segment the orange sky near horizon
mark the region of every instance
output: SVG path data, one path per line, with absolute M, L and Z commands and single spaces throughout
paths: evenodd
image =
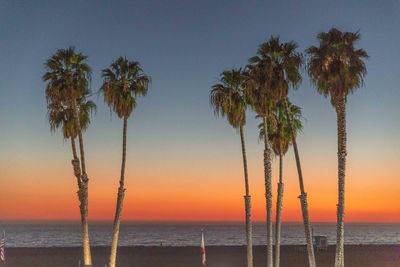
M 232 164 L 225 159 L 219 162 L 203 159 L 208 168 L 193 163 L 175 170 L 176 164 L 167 165 L 168 161 L 152 168 L 145 165 L 141 167 L 134 163 L 135 157 L 128 157 L 127 174 L 127 188 L 122 220 L 129 221 L 242 221 L 244 217 L 243 184 L 243 172 L 241 166 L 240 150 L 236 150 Z M 68 159 L 68 145 L 59 148 L 64 150 L 64 157 L 52 159 L 50 163 L 51 169 L 44 166 L 30 166 L 22 160 L 2 169 L 1 177 L 12 177 L 0 189 L 0 219 L 5 221 L 54 220 L 79 220 L 78 201 L 76 195 L 76 185 Z M 350 158 L 348 166 L 346 192 L 346 222 L 400 222 L 400 205 L 398 201 L 398 183 L 396 170 L 388 171 L 383 168 L 363 168 Z M 329 222 L 336 220 L 336 172 L 334 164 L 314 164 L 310 158 L 303 158 L 305 183 L 309 198 L 309 211 L 312 222 Z M 92 221 L 111 221 L 114 213 L 119 165 L 116 160 L 110 168 L 105 164 L 98 164 L 98 169 L 93 168 L 93 162 L 89 161 L 88 171 L 90 176 L 90 209 L 89 216 Z M 285 168 L 285 190 L 283 212 L 283 221 L 301 221 L 300 203 L 297 197 L 299 193 L 296 170 L 291 150 L 287 156 Z M 250 181 L 252 196 L 253 221 L 265 221 L 265 205 L 262 160 L 262 154 L 249 156 Z M 274 160 L 273 185 L 274 209 L 276 198 L 277 162 Z M 380 178 L 375 179 L 377 175 L 385 177 L 384 184 Z

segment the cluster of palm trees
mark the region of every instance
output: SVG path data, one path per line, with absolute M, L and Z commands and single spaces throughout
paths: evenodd
M 296 138 L 302 127 L 302 118 L 301 109 L 288 100 L 289 89 L 297 89 L 302 80 L 301 69 L 304 64 L 304 57 L 295 42 L 281 42 L 278 37 L 271 37 L 268 41 L 260 45 L 255 56 L 250 59 L 245 69 L 234 69 L 222 72 L 219 83 L 213 86 L 210 95 L 210 101 L 216 115 L 225 116 L 232 127 L 239 130 L 242 150 L 245 184 L 245 201 L 247 254 L 247 267 L 253 267 L 252 242 L 251 201 L 245 145 L 244 130 L 246 119 L 246 112 L 249 106 L 261 121 L 259 128 L 259 138 L 264 144 L 264 165 L 267 232 L 267 267 L 279 266 L 280 258 L 280 236 L 282 207 L 284 190 L 283 175 L 283 157 L 292 145 L 295 156 L 300 188 L 300 198 L 307 247 L 309 266 L 316 267 L 309 219 L 307 199 Z M 88 192 L 89 178 L 85 163 L 84 143 L 83 134 L 90 124 L 91 115 L 96 109 L 95 103 L 89 100 L 90 95 L 91 69 L 87 62 L 88 57 L 72 48 L 60 49 L 45 62 L 46 71 L 42 78 L 46 82 L 45 93 L 47 101 L 49 123 L 52 131 L 61 129 L 65 139 L 69 139 L 71 143 L 73 172 L 77 182 L 83 238 L 83 266 L 92 266 L 92 261 L 88 225 Z M 308 75 L 319 93 L 329 98 L 337 113 L 338 145 L 338 194 L 337 217 L 337 239 L 335 267 L 344 267 L 344 205 L 346 146 L 346 102 L 348 94 L 361 86 L 367 70 L 363 60 L 369 56 L 363 49 L 357 49 L 354 45 L 360 38 L 359 33 L 345 32 L 333 28 L 329 31 L 318 34 L 319 45 L 310 47 L 306 50 Z M 109 267 L 115 267 L 121 215 L 125 193 L 125 174 L 127 131 L 127 121 L 137 104 L 137 97 L 146 95 L 151 78 L 143 72 L 139 63 L 120 56 L 110 66 L 102 71 L 103 82 L 99 91 L 103 94 L 105 103 L 123 120 L 123 133 L 122 160 L 109 263 Z M 272 219 L 272 153 L 279 158 L 279 176 L 276 209 L 275 239 L 273 234 Z M 273 253 L 273 238 L 275 242 L 275 253 Z M 77 150 L 76 143 L 80 146 Z
M 246 121 L 246 111 L 249 106 L 261 121 L 259 128 L 259 137 L 264 143 L 264 165 L 266 208 L 267 240 L 267 267 L 278 267 L 280 263 L 280 246 L 281 218 L 284 188 L 283 177 L 283 157 L 292 145 L 295 156 L 300 188 L 300 201 L 303 219 L 309 266 L 316 266 L 311 230 L 308 212 L 307 194 L 305 190 L 301 165 L 296 139 L 297 135 L 302 128 L 302 120 L 301 109 L 290 102 L 288 98 L 289 89 L 297 89 L 302 80 L 301 69 L 304 64 L 304 55 L 299 51 L 296 42 L 281 42 L 278 37 L 271 37 L 268 41 L 260 45 L 255 56 L 250 58 L 246 68 L 229 70 L 221 73 L 219 82 L 212 87 L 210 94 L 210 102 L 215 114 L 226 117 L 232 127 L 239 130 L 242 148 L 245 184 L 245 216 L 247 251 L 247 267 L 253 267 L 251 212 L 251 202 L 244 136 L 244 128 Z M 362 86 L 366 70 L 364 61 L 368 56 L 364 50 L 355 48 L 355 44 L 360 38 L 360 33 L 344 32 L 332 27 L 328 32 L 319 33 L 317 37 L 320 45 L 309 47 L 306 51 L 306 68 L 312 83 L 320 94 L 329 97 L 337 113 L 338 149 L 338 194 L 337 217 L 337 240 L 335 262 L 335 267 L 344 267 L 344 205 L 346 149 L 346 102 L 348 94 Z M 275 248 L 275 253 L 273 253 L 272 202 L 272 178 L 271 171 L 272 151 L 279 159 L 279 176 L 276 209 Z
M 49 123 L 52 131 L 61 129 L 64 138 L 71 141 L 73 157 L 72 162 L 74 174 L 77 180 L 78 191 L 77 193 L 80 204 L 80 210 L 83 244 L 83 266 L 92 266 L 88 221 L 88 190 L 89 180 L 85 163 L 83 132 L 89 127 L 91 114 L 96 108 L 96 104 L 87 99 L 91 93 L 90 87 L 91 75 L 91 69 L 86 61 L 88 57 L 71 47 L 67 49 L 60 49 L 45 62 L 46 71 L 42 78 L 46 83 L 45 93 L 47 101 Z M 109 267 L 115 267 L 119 232 L 120 220 L 125 192 L 125 176 L 127 121 L 137 104 L 136 100 L 138 96 L 145 96 L 150 82 L 150 77 L 143 72 L 139 63 L 134 61 L 129 61 L 121 56 L 111 64 L 109 68 L 102 70 L 103 83 L 100 89 L 104 96 L 104 101 L 123 121 L 123 141 L 121 170 L 114 221 L 113 233 L 109 263 Z M 76 146 L 76 138 L 78 138 L 79 148 L 79 158 Z

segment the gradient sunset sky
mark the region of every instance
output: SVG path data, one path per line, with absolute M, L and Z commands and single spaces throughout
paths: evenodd
M 139 62 L 152 79 L 148 96 L 138 100 L 138 106 L 128 122 L 127 189 L 123 214 L 123 220 L 180 221 L 241 221 L 244 217 L 244 186 L 239 134 L 221 118 L 215 118 L 209 104 L 209 92 L 222 70 L 245 65 L 249 57 L 254 55 L 259 44 L 273 35 L 279 35 L 283 41 L 296 40 L 302 52 L 308 46 L 317 44 L 316 34 L 333 26 L 346 31 L 361 31 L 362 40 L 357 44 L 371 55 L 366 62 L 368 72 L 364 86 L 348 98 L 348 148 L 346 202 L 346 221 L 400 222 L 400 51 L 400 0 L 376 1 L 183 1 L 0 1 L 0 220 L 79 220 L 76 183 L 72 173 L 70 144 L 64 141 L 60 132 L 51 133 L 49 129 L 43 83 L 44 61 L 58 49 L 73 46 L 89 56 L 89 63 L 93 69 L 92 90 L 97 93 L 101 82 L 100 71 L 120 55 Z M 290 94 L 291 101 L 302 107 L 306 119 L 303 132 L 298 139 L 312 221 L 334 221 L 336 217 L 337 187 L 336 116 L 329 100 L 316 93 L 304 71 L 304 78 L 299 90 Z M 113 218 L 121 158 L 122 123 L 104 104 L 101 96 L 93 95 L 98 107 L 90 127 L 84 136 L 90 185 L 90 220 L 109 220 Z M 262 160 L 263 146 L 258 142 L 257 123 L 254 112 L 249 112 L 246 133 L 251 192 L 253 199 L 253 218 L 259 222 L 265 219 L 264 181 Z M 291 149 L 285 158 L 285 190 L 283 216 L 284 221 L 301 221 L 298 181 Z M 273 180 L 274 203 L 276 194 L 277 164 L 275 159 Z

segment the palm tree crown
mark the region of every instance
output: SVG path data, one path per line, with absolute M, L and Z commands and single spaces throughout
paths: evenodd
M 47 82 L 46 89 L 46 97 L 48 102 L 57 102 L 63 105 L 72 105 L 73 101 L 90 93 L 89 84 L 91 77 L 91 70 L 88 64 L 86 62 L 88 57 L 80 53 L 75 52 L 74 46 L 66 49 L 60 49 L 50 58 L 45 63 L 45 67 L 47 71 L 42 77 L 45 82 Z
M 287 96 L 290 85 L 295 89 L 301 81 L 301 75 L 299 70 L 303 62 L 302 55 L 296 51 L 298 45 L 293 42 L 281 43 L 278 37 L 271 37 L 270 40 L 260 45 L 256 56 L 249 59 L 247 83 L 248 92 L 248 96 L 251 105 L 259 115 L 266 116 L 273 107 L 275 101 L 278 101 Z
M 128 61 L 125 57 L 120 57 L 111 64 L 110 68 L 104 69 L 102 75 L 104 81 L 100 90 L 102 90 L 104 94 L 104 100 L 117 114 L 121 118 L 129 117 L 131 113 L 136 106 L 136 96 L 146 96 L 148 89 L 148 85 L 150 82 L 150 77 L 144 74 L 139 63 L 134 61 Z
M 301 131 L 303 127 L 302 123 L 303 117 L 301 112 L 301 108 L 293 104 L 288 101 L 288 108 L 290 120 L 287 118 L 285 110 L 285 103 L 281 100 L 275 107 L 272 114 L 268 118 L 269 123 L 268 124 L 268 139 L 271 145 L 272 149 L 277 156 L 286 154 L 289 148 L 292 143 L 292 130 L 295 137 Z M 264 129 L 264 124 L 260 122 L 259 127 L 259 139 L 263 140 L 265 132 Z M 292 129 L 290 127 L 289 122 L 291 122 Z
M 78 100 L 78 106 L 80 117 L 79 119 L 80 123 L 80 129 L 77 129 L 73 110 L 69 107 L 63 106 L 54 102 L 49 103 L 48 106 L 49 107 L 48 116 L 51 131 L 61 128 L 65 139 L 72 138 L 76 138 L 79 132 L 79 130 L 84 131 L 87 129 L 91 121 L 90 115 L 96 110 L 96 106 L 94 102 L 89 100 L 85 100 L 83 97 Z
M 222 72 L 220 76 L 219 83 L 214 85 L 210 93 L 210 103 L 213 108 L 216 115 L 226 116 L 229 122 L 234 128 L 238 128 L 245 125 L 246 121 L 246 110 L 247 104 L 245 99 L 244 90 L 244 78 L 242 69 L 234 69 L 227 71 Z
M 77 53 L 73 47 L 65 49 L 60 49 L 50 58 L 45 63 L 46 72 L 43 76 L 43 80 L 47 82 L 45 91 L 48 108 L 48 114 L 51 131 L 61 127 L 65 138 L 76 137 L 80 130 L 85 130 L 88 126 L 90 122 L 90 115 L 91 111 L 95 110 L 95 104 L 91 101 L 87 101 L 86 98 L 90 93 L 89 86 L 91 70 L 86 62 L 87 57 L 81 53 Z M 75 120 L 75 110 L 79 115 L 80 125 L 78 126 Z M 77 129 L 79 126 L 82 129 Z
M 308 66 L 308 72 L 312 82 L 316 87 L 318 92 L 326 96 L 330 96 L 332 105 L 335 105 L 337 98 L 345 96 L 352 92 L 363 84 L 363 78 L 366 74 L 366 67 L 363 59 L 368 57 L 367 53 L 362 49 L 357 49 L 353 46 L 360 38 L 359 32 L 354 33 L 350 32 L 343 32 L 333 27 L 329 32 L 323 32 L 318 35 L 319 43 L 319 47 L 312 46 L 306 50 L 309 57 Z

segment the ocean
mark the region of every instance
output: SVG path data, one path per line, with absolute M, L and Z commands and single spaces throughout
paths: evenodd
M 201 231 L 203 230 L 205 235 L 206 246 L 220 245 L 233 246 L 245 244 L 245 236 L 244 225 L 237 223 L 121 223 L 119 246 L 199 246 L 200 242 Z M 4 230 L 6 234 L 6 246 L 11 247 L 76 247 L 81 246 L 81 229 L 79 223 L 0 223 L 0 231 Z M 389 224 L 363 223 L 347 223 L 345 229 L 345 244 L 400 244 L 400 223 Z M 282 228 L 281 244 L 286 245 L 294 245 L 305 244 L 303 225 L 299 223 L 283 223 Z M 95 223 L 90 225 L 91 246 L 109 246 L 111 241 L 112 223 Z M 312 225 L 314 235 L 327 235 L 329 244 L 334 244 L 336 239 L 336 228 L 334 223 L 317 223 Z M 253 225 L 253 245 L 266 245 L 266 229 L 265 224 L 257 223 Z

